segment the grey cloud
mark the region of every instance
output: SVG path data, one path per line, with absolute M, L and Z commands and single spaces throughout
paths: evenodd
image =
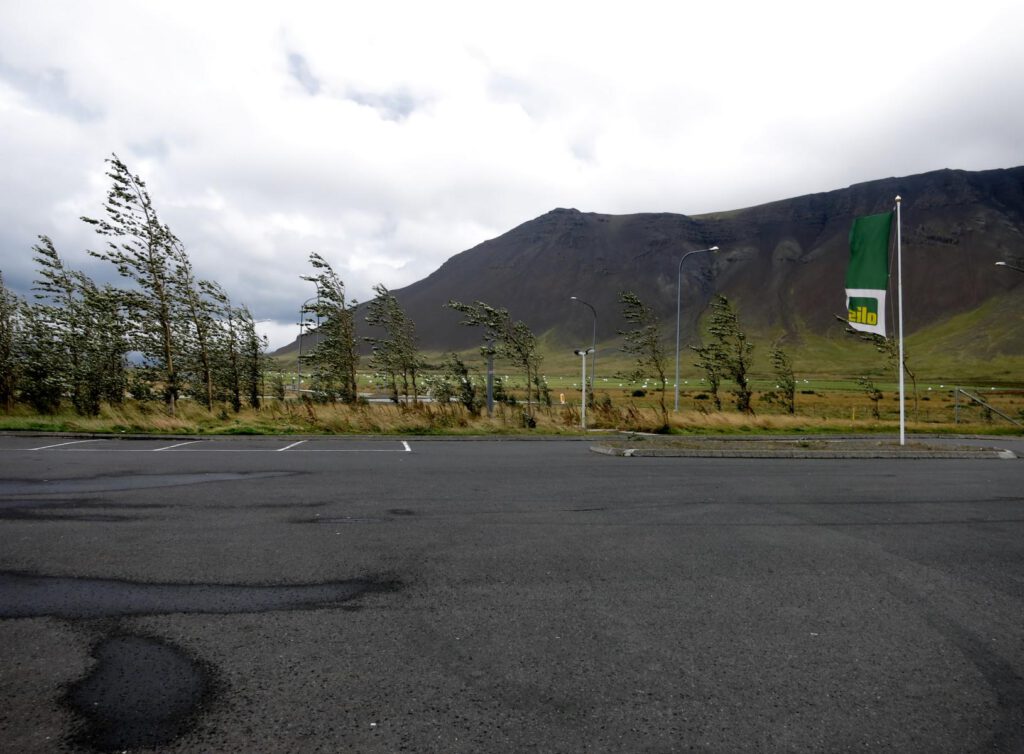
M 70 93 L 67 81 L 67 72 L 59 68 L 50 68 L 40 71 L 31 71 L 20 69 L 0 60 L 0 77 L 6 81 L 13 87 L 24 94 L 39 108 L 45 111 L 68 117 L 78 122 L 87 122 L 99 119 L 102 113 L 98 110 L 74 99 Z
M 164 139 L 157 137 L 144 142 L 130 144 L 130 148 L 135 155 L 142 158 L 147 158 L 166 159 L 170 150 L 168 142 Z
M 517 77 L 507 75 L 500 72 L 491 72 L 487 82 L 488 95 L 496 102 L 509 102 L 517 104 L 532 118 L 544 118 L 552 109 L 553 103 L 551 94 L 545 91 L 541 82 L 529 82 Z
M 287 57 L 288 61 L 288 69 L 290 74 L 303 88 L 306 92 L 312 96 L 319 94 L 322 89 L 322 85 L 319 79 L 313 74 L 307 61 L 302 55 L 295 53 L 289 53 Z
M 397 122 L 406 119 L 420 104 L 411 94 L 403 90 L 381 93 L 350 91 L 347 96 L 348 99 L 362 106 L 373 108 L 383 119 Z

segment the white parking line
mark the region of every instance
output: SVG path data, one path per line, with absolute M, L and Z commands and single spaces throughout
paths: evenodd
M 164 451 L 200 442 L 202 441 L 187 441 L 172 445 L 154 449 L 152 452 L 157 452 Z
M 98 441 L 94 439 L 89 439 L 85 440 L 71 441 L 35 448 L 28 449 L 34 451 L 42 450 L 70 445 L 75 444 L 91 442 Z
M 175 450 L 182 453 L 252 453 L 281 452 L 295 449 L 299 446 L 308 443 L 307 447 L 299 448 L 293 452 L 306 453 L 391 453 L 400 452 L 411 453 L 412 449 L 408 441 L 400 440 L 401 447 L 374 448 L 362 447 L 353 448 L 337 447 L 320 448 L 315 446 L 317 441 L 303 440 L 297 441 L 280 448 L 246 448 L 216 447 L 218 443 L 213 443 L 209 440 L 200 440 L 186 441 L 156 448 L 137 447 L 113 448 L 108 446 L 88 448 L 72 447 L 85 443 L 97 442 L 104 438 L 70 441 L 28 449 L 30 451 L 38 451 L 50 449 L 60 449 L 68 452 L 105 453 L 124 453 L 155 452 Z M 195 444 L 204 444 L 203 448 L 186 447 Z

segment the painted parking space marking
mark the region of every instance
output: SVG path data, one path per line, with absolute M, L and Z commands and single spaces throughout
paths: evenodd
M 149 453 L 153 452 L 206 454 L 215 453 L 261 453 L 272 452 L 309 453 L 413 453 L 410 443 L 405 440 L 376 440 L 333 438 L 302 439 L 282 445 L 282 439 L 246 439 L 234 440 L 204 439 L 184 440 L 170 444 L 158 438 L 138 440 L 134 439 L 94 438 L 68 441 L 23 449 L 29 451 L 96 453 Z M 17 448 L 4 448 L 8 450 L 17 452 Z
M 153 453 L 160 453 L 163 451 L 167 451 L 172 450 L 175 448 L 181 448 L 187 445 L 194 445 L 197 443 L 202 443 L 201 439 L 189 439 L 189 441 L 185 443 L 179 443 L 176 445 L 169 445 L 162 448 L 154 448 Z
M 30 448 L 31 451 L 38 451 L 51 449 L 71 445 L 91 442 L 95 442 L 97 440 L 89 439 L 84 440 L 78 440 L 59 443 L 35 448 Z

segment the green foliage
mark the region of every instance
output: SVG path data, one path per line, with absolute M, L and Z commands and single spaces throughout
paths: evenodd
M 482 406 L 482 401 L 473 378 L 466 364 L 454 353 L 450 353 L 442 364 L 444 377 L 447 384 L 457 386 L 451 393 L 451 397 L 456 397 L 461 405 L 473 415 L 478 415 Z
M 884 397 L 882 392 L 875 385 L 871 380 L 865 377 L 858 377 L 857 382 L 872 403 L 872 409 L 874 419 L 880 419 L 879 403 Z
M 176 362 L 181 351 L 180 334 L 182 325 L 174 290 L 174 256 L 181 244 L 168 227 L 160 221 L 143 180 L 130 172 L 128 167 L 114 154 L 108 161 L 110 168 L 107 175 L 112 181 L 104 207 L 106 216 L 100 220 L 82 216 L 83 221 L 93 226 L 98 234 L 109 239 L 103 252 L 89 251 L 93 256 L 113 263 L 121 275 L 134 283 L 135 288 L 124 293 L 133 326 L 133 347 L 144 355 L 148 367 L 162 384 L 169 409 L 173 415 L 180 390 L 180 376 Z
M 285 382 L 283 375 L 279 372 L 272 372 L 269 377 L 270 381 L 271 393 L 275 399 L 281 401 L 285 400 L 286 395 Z
M 538 378 L 541 359 L 535 335 L 523 321 L 513 321 L 508 311 L 503 308 L 496 308 L 479 301 L 469 305 L 451 299 L 446 306 L 462 313 L 464 317 L 461 325 L 483 327 L 485 340 L 494 344 L 495 354 L 523 368 L 525 375 L 527 405 L 526 414 L 532 420 L 534 388 L 538 386 Z M 535 426 L 535 422 L 525 422 L 525 426 Z M 541 396 L 538 389 L 538 401 Z
M 411 396 L 415 402 L 418 396 L 417 375 L 422 365 L 422 360 L 417 350 L 414 323 L 407 316 L 396 299 L 384 285 L 379 284 L 373 287 L 377 296 L 367 304 L 366 323 L 383 329 L 384 337 L 365 337 L 372 347 L 371 367 L 383 377 L 393 401 L 398 402 L 400 395 L 407 399 Z
M 877 352 L 884 355 L 889 370 L 899 371 L 899 343 L 897 337 L 889 338 L 873 333 L 863 332 L 847 326 L 845 332 L 863 341 L 871 344 Z M 917 385 L 916 374 L 909 367 L 909 354 L 904 342 L 903 357 L 903 367 L 904 373 L 911 382 L 914 401 L 914 414 L 916 418 L 919 414 L 919 395 Z M 841 317 L 836 317 L 845 323 Z
M 248 406 L 253 409 L 259 409 L 263 390 L 263 378 L 265 363 L 266 340 L 256 332 L 254 319 L 249 309 L 244 305 L 234 310 L 237 338 L 234 345 L 238 348 L 239 379 L 239 393 L 245 396 Z
M 721 371 L 723 358 L 717 343 L 711 343 L 701 346 L 690 346 L 697 356 L 696 366 L 704 371 L 705 377 L 708 384 L 708 389 L 716 410 L 721 410 L 721 398 L 719 392 L 722 375 Z
M 228 296 L 216 282 L 196 279 L 188 256 L 182 246 L 176 244 L 172 249 L 172 257 L 175 267 L 174 283 L 177 301 L 181 309 L 180 317 L 184 320 L 179 327 L 181 332 L 182 354 L 180 361 L 183 388 L 193 395 L 199 397 L 209 411 L 214 408 L 216 375 L 224 368 L 217 363 L 217 353 L 224 353 L 224 332 L 222 325 L 226 319 L 230 305 Z
M 312 365 L 314 392 L 319 400 L 332 402 L 338 400 L 347 403 L 354 403 L 357 399 L 356 368 L 358 364 L 358 354 L 355 333 L 354 313 L 357 302 L 348 300 L 344 284 L 324 258 L 315 252 L 310 254 L 309 260 L 317 274 L 302 277 L 317 286 L 318 294 L 316 304 L 309 308 L 322 321 L 318 329 L 319 340 L 309 356 L 303 358 Z
M 20 317 L 22 325 L 20 331 L 18 381 L 19 398 L 34 408 L 38 413 L 45 414 L 55 413 L 59 409 L 66 386 L 65 355 L 61 343 L 47 312 L 44 308 L 23 303 Z
M 738 316 L 731 303 L 725 296 L 720 295 L 712 302 L 709 333 L 717 347 L 721 360 L 721 373 L 734 383 L 733 393 L 737 410 L 746 413 L 751 412 L 751 402 L 752 392 L 749 382 L 749 374 L 754 346 L 749 341 L 739 324 Z
M 712 302 L 709 329 L 710 342 L 705 345 L 690 347 L 698 356 L 697 366 L 704 370 L 716 408 L 720 409 L 719 387 L 722 379 L 729 379 L 734 385 L 732 392 L 737 410 L 751 414 L 752 389 L 750 385 L 750 372 L 754 347 L 740 326 L 738 317 L 731 303 L 725 296 L 720 295 Z
M 216 282 L 197 280 L 184 246 L 158 218 L 143 181 L 115 156 L 108 161 L 110 182 L 102 219 L 81 218 L 107 239 L 105 251 L 88 253 L 113 264 L 130 284 L 128 290 L 96 285 L 87 275 L 67 268 L 50 239 L 42 235 L 33 250 L 38 273 L 34 286 L 35 302 L 19 304 L 13 316 L 4 319 L 11 298 L 2 294 L 0 300 L 0 336 L 0 360 L 8 358 L 12 367 L 3 369 L 6 383 L 0 380 L 0 400 L 7 406 L 16 397 L 43 412 L 57 411 L 66 397 L 80 415 L 97 416 L 103 404 L 119 405 L 128 393 L 143 402 L 162 397 L 173 417 L 180 394 L 198 397 L 209 411 L 216 400 L 228 400 L 239 411 L 243 394 L 256 406 L 261 398 L 264 342 L 256 336 L 252 315 L 232 306 Z M 142 364 L 128 369 L 125 357 L 129 350 L 141 351 Z
M 664 424 L 668 426 L 668 413 L 665 401 L 665 394 L 667 382 L 667 357 L 661 335 L 660 321 L 654 311 L 630 291 L 622 291 L 618 297 L 623 309 L 622 317 L 633 329 L 618 332 L 624 337 L 623 350 L 636 358 L 635 378 L 642 378 L 646 374 L 653 373 L 659 384 L 659 405 Z
M 776 343 L 769 354 L 769 361 L 776 376 L 777 384 L 775 389 L 764 394 L 764 398 L 769 402 L 778 402 L 786 409 L 789 414 L 795 414 L 795 408 L 796 381 L 791 359 Z
M 117 402 L 123 399 L 126 381 L 124 353 L 127 349 L 122 313 L 121 294 L 108 286 L 100 289 L 85 274 L 67 269 L 49 238 L 40 235 L 40 242 L 33 249 L 40 274 L 34 285 L 36 301 L 28 315 L 32 322 L 33 339 L 39 339 L 42 327 L 46 330 L 45 342 L 28 343 L 26 354 L 45 363 L 27 366 L 27 370 L 37 375 L 42 370 L 48 372 L 46 380 L 52 387 L 34 387 L 26 384 L 28 395 L 47 395 L 41 403 L 52 404 L 52 391 L 59 391 L 55 406 L 63 394 L 68 394 L 77 412 L 86 415 L 98 415 L 102 401 Z
M 20 331 L 19 311 L 20 303 L 17 297 L 5 287 L 2 272 L 0 272 L 0 407 L 9 412 L 13 406 L 19 371 L 18 351 Z

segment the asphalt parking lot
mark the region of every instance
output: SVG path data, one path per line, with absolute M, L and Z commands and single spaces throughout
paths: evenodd
M 589 453 L 587 442 L 328 438 L 107 439 L 0 436 L 0 739 L 9 751 L 723 751 L 1024 751 L 1024 465 L 1015 460 L 916 460 L 620 458 Z

